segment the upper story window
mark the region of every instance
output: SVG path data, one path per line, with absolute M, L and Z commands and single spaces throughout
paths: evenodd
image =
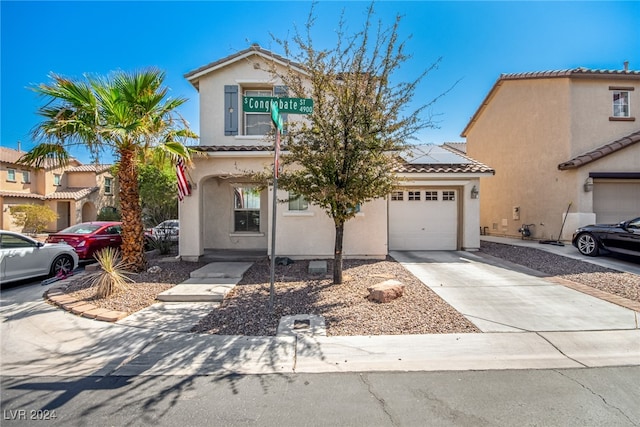
M 308 202 L 303 196 L 299 195 L 289 192 L 289 211 L 303 211 L 308 210 Z
M 7 181 L 15 182 L 16 180 L 16 170 L 14 169 L 7 169 Z
M 269 133 L 271 129 L 271 118 L 270 113 L 245 112 L 244 115 L 244 135 L 265 135 Z M 262 89 L 260 90 L 255 90 L 245 90 L 243 95 L 247 97 L 272 97 L 273 95 L 271 90 Z
M 610 121 L 635 121 L 635 118 L 631 116 L 631 93 L 636 88 L 632 86 L 627 87 L 619 86 L 609 86 L 612 96 L 612 116 L 608 117 Z
M 105 177 L 104 182 L 104 190 L 105 194 L 112 194 L 112 178 L 109 177 Z
M 286 86 L 275 86 L 271 87 L 259 86 L 256 84 L 247 84 L 243 87 L 236 85 L 224 85 L 224 136 L 237 136 L 241 135 L 254 136 L 263 136 L 269 134 L 272 128 L 270 113 L 267 106 L 265 111 L 244 112 L 243 97 L 287 97 L 288 92 Z M 287 113 L 281 113 L 283 122 L 287 122 Z
M 630 117 L 629 91 L 614 90 L 613 93 L 613 117 Z
M 61 184 L 61 175 L 59 174 L 54 174 L 54 186 L 60 186 Z
M 22 171 L 22 182 L 25 183 L 30 183 L 30 172 L 28 171 Z

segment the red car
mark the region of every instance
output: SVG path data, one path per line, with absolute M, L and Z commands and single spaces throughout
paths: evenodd
M 77 254 L 80 260 L 85 260 L 92 259 L 95 252 L 109 246 L 119 248 L 122 243 L 121 233 L 122 231 L 122 223 L 109 221 L 98 221 L 77 224 L 55 233 L 50 234 L 45 242 L 51 243 L 64 242 L 73 247 Z

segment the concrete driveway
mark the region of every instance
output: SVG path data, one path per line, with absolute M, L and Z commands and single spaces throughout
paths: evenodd
M 586 331 L 630 330 L 638 328 L 638 313 L 552 282 L 542 277 L 531 275 L 495 261 L 489 261 L 469 252 L 443 251 L 419 251 L 395 252 L 390 255 L 402 264 L 418 278 L 484 332 L 524 332 Z

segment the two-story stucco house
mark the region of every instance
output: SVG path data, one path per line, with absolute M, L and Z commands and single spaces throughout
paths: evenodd
M 184 76 L 199 92 L 200 110 L 200 143 L 195 149 L 201 153 L 194 157 L 194 167 L 188 171 L 193 193 L 181 202 L 179 212 L 181 224 L 180 255 L 184 260 L 196 260 L 208 250 L 253 250 L 269 252 L 271 247 L 271 228 L 273 224 L 272 188 L 262 189 L 250 177 L 252 173 L 271 168 L 274 162 L 273 137 L 269 137 L 271 123 L 269 113 L 243 112 L 243 97 L 278 96 L 286 92 L 286 88 L 268 72 L 270 63 L 278 67 L 291 66 L 304 75 L 302 68 L 282 57 L 255 45 L 188 73 Z M 407 155 L 407 163 L 399 172 L 403 179 L 398 189 L 386 199 L 375 200 L 360 207 L 359 214 L 345 224 L 344 257 L 383 258 L 393 249 L 477 249 L 479 245 L 479 177 L 494 174 L 492 169 L 449 148 L 431 145 L 417 148 Z M 299 198 L 277 205 L 275 255 L 296 258 L 325 258 L 333 256 L 334 228 L 332 220 L 320 209 Z M 278 200 L 291 199 L 287 193 L 279 189 Z M 301 120 L 300 116 L 289 114 L 285 120 Z
M 519 236 L 518 230 L 522 224 L 534 224 L 531 228 L 533 238 L 569 240 L 578 226 L 595 223 L 615 223 L 640 216 L 640 93 L 640 72 L 628 70 L 626 64 L 624 70 L 593 70 L 581 68 L 557 71 L 501 75 L 461 134 L 467 139 L 467 155 L 495 167 L 496 175 L 490 179 L 482 179 L 481 224 L 490 234 Z
M 32 168 L 16 163 L 25 152 L 0 146 L 0 206 L 2 213 L 0 217 L 0 229 L 19 231 L 13 222 L 9 207 L 24 204 L 35 204 L 46 205 L 58 214 L 58 220 L 47 227 L 47 231 L 56 231 L 77 223 L 95 220 L 101 209 L 114 210 L 118 206 L 117 197 L 118 192 L 116 179 L 111 172 L 111 165 L 84 165 L 76 159 L 71 159 L 68 166 L 62 167 L 45 166 L 44 168 Z

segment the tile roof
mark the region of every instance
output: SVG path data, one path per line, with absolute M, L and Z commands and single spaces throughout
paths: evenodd
M 78 187 L 74 188 L 67 188 L 60 191 L 53 192 L 46 195 L 45 199 L 49 200 L 56 199 L 70 199 L 79 200 L 98 190 L 100 187 L 85 187 L 81 188 Z
M 42 200 L 46 200 L 44 196 L 39 194 L 27 192 L 7 191 L 0 190 L 0 196 L 5 197 L 26 198 L 30 198 Z
M 444 145 L 438 145 L 430 144 L 428 145 L 419 145 L 412 148 L 417 149 L 421 149 L 426 152 L 433 148 L 444 149 L 449 154 L 450 162 L 438 162 L 412 163 L 401 159 L 402 165 L 397 168 L 397 173 L 474 173 L 493 174 L 496 172 L 491 168 L 469 157 L 465 154 L 455 148 Z M 250 146 L 197 146 L 189 147 L 194 150 L 204 152 L 272 152 L 274 147 L 267 145 L 254 145 Z M 283 146 L 283 151 L 287 149 Z
M 558 170 L 565 170 L 578 168 L 586 164 L 590 163 L 622 149 L 637 143 L 640 142 L 640 130 L 629 135 L 597 148 L 558 165 Z
M 623 80 L 640 80 L 640 71 L 628 70 L 600 70 L 577 67 L 579 68 L 561 70 L 519 73 L 501 74 L 467 124 L 461 134 L 465 138 L 467 133 L 488 104 L 490 100 L 504 81 L 511 80 L 543 79 L 556 78 L 577 78 Z
M 100 164 L 98 165 L 94 164 L 89 165 L 81 165 L 73 167 L 66 169 L 66 172 L 90 172 L 101 173 L 110 169 L 114 165 L 106 164 Z
M 189 146 L 188 148 L 193 150 L 201 152 L 240 152 L 263 151 L 273 151 L 273 146 L 269 145 L 241 145 L 235 146 L 229 145 L 225 145 L 207 146 L 201 145 L 199 146 Z
M 10 163 L 18 165 L 18 160 L 24 155 L 28 153 L 24 151 L 20 151 L 13 149 L 5 147 L 0 147 L 0 162 Z M 48 170 L 53 169 L 60 168 L 60 166 L 54 163 L 53 159 L 46 159 L 44 168 Z M 78 165 L 82 165 L 76 158 L 72 158 L 69 160 L 69 164 Z M 34 168 L 29 166 L 29 168 L 34 169 Z M 27 166 L 19 165 L 25 167 Z

